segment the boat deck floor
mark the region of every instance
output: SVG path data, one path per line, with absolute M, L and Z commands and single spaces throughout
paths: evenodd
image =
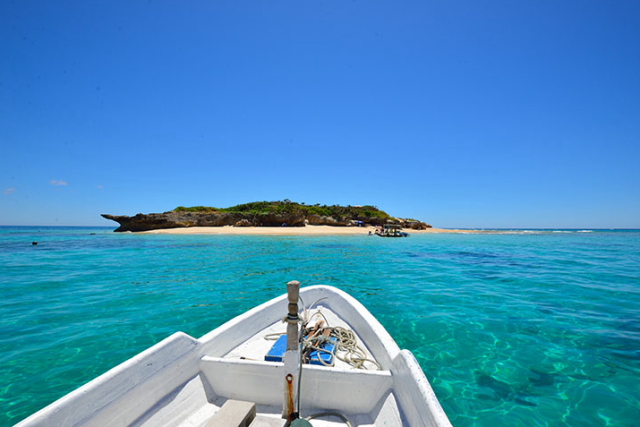
M 179 427 L 207 427 L 210 422 L 223 405 L 209 404 L 199 410 L 186 419 L 177 424 L 170 424 Z M 389 426 L 387 423 L 377 423 L 367 414 L 347 414 L 345 415 L 353 427 L 378 427 L 381 425 Z M 344 420 L 337 415 L 332 415 L 328 414 L 311 420 L 313 427 L 344 427 L 346 424 Z M 257 405 L 257 418 L 263 419 L 272 419 L 275 426 L 282 419 L 281 414 L 282 408 L 269 407 L 261 405 Z M 309 414 L 302 412 L 301 417 L 309 417 L 318 413 Z M 249 427 L 257 427 L 250 424 Z
M 145 426 L 206 427 L 229 399 L 256 402 L 257 415 L 262 421 L 272 419 L 273 423 L 254 424 L 253 427 L 273 426 L 281 420 L 282 404 L 261 404 L 258 400 L 268 393 L 255 392 L 267 382 L 262 372 L 283 364 L 275 362 L 265 362 L 265 356 L 274 344 L 277 335 L 286 333 L 286 324 L 279 320 L 269 325 L 221 357 L 202 356 L 201 373 L 170 395 L 163 408 L 159 408 L 131 426 Z M 324 412 L 337 412 L 347 417 L 353 427 L 374 427 L 378 425 L 392 426 L 401 424 L 398 407 L 392 392 L 377 393 L 374 413 L 349 408 L 348 398 L 363 399 L 360 395 L 367 394 L 366 390 L 376 388 L 378 383 L 388 388 L 389 371 L 379 371 L 375 363 L 365 362 L 365 369 L 357 369 L 335 356 L 335 366 L 304 365 L 302 380 L 303 397 L 305 387 L 320 388 L 320 393 L 338 401 L 349 409 L 341 411 L 321 404 L 304 405 L 304 397 L 300 409 L 301 417 L 307 417 Z M 350 325 L 328 308 L 323 306 L 313 310 L 312 325 L 321 317 L 326 321 L 325 326 L 351 329 Z M 334 415 L 325 415 L 311 420 L 313 427 L 336 427 L 347 425 L 343 419 Z M 373 360 L 373 355 L 356 333 L 358 345 L 366 352 L 366 358 Z M 349 386 L 359 391 L 345 397 L 334 397 Z M 258 393 L 255 399 L 247 399 L 243 394 L 232 390 L 242 390 L 249 393 Z M 283 396 L 274 396 L 271 390 L 268 401 L 282 402 Z M 311 382 L 320 377 L 325 378 L 321 384 Z M 362 384 L 354 385 L 354 375 L 357 382 L 365 379 Z M 281 377 L 275 377 L 270 382 L 276 382 Z M 345 374 L 345 381 L 350 381 L 351 385 L 342 382 Z M 181 413 L 183 417 L 176 417 L 176 413 Z M 306 386 L 305 379 L 312 384 Z M 323 316 L 314 314 L 319 311 Z M 176 406 L 181 408 L 176 412 Z

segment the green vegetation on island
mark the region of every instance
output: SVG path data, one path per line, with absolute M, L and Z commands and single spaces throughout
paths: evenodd
M 105 218 L 118 222 L 121 226 L 115 231 L 144 231 L 170 228 L 189 227 L 236 226 L 246 227 L 283 226 L 303 227 L 309 225 L 348 226 L 360 226 L 364 225 L 381 226 L 388 224 L 394 224 L 402 227 L 414 229 L 425 229 L 432 226 L 424 222 L 393 217 L 374 206 L 369 205 L 361 206 L 319 205 L 307 205 L 303 203 L 296 203 L 286 199 L 282 201 L 266 201 L 246 203 L 224 208 L 201 206 L 186 207 L 180 206 L 171 211 L 161 213 L 139 214 L 132 216 L 101 214 Z
M 174 209 L 174 212 L 184 212 L 207 213 L 217 212 L 222 213 L 239 213 L 251 215 L 258 215 L 275 214 L 279 215 L 288 214 L 307 216 L 312 215 L 332 217 L 362 218 L 363 222 L 369 219 L 377 219 L 386 221 L 395 219 L 387 213 L 374 206 L 369 205 L 359 206 L 322 205 L 318 204 L 312 205 L 308 205 L 285 200 L 283 201 L 274 201 L 270 202 L 266 201 L 246 203 L 226 208 L 220 208 L 203 206 L 185 207 L 181 206 Z

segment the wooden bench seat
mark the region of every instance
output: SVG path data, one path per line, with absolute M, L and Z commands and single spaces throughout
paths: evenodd
M 228 399 L 224 404 L 212 418 L 207 423 L 204 427 L 248 427 L 256 416 L 256 404 L 251 402 Z

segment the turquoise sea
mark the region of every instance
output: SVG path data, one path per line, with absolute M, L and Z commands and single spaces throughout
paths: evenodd
M 640 232 L 631 230 L 518 230 L 496 234 L 444 234 L 414 235 L 407 239 L 382 239 L 375 236 L 184 236 L 119 234 L 105 228 L 0 227 L 0 425 L 11 425 L 180 329 L 197 338 L 234 316 L 285 291 L 286 282 L 296 279 L 304 285 L 329 284 L 353 294 L 381 321 L 402 348 L 410 349 L 417 357 L 454 426 L 637 426 L 640 419 Z

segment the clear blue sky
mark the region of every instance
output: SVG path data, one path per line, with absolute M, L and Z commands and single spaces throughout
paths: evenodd
M 373 204 L 397 216 L 418 218 L 440 227 L 640 227 L 640 2 L 636 0 L 405 1 L 62 1 L 2 0 L 0 10 L 0 225 L 117 225 L 100 217 L 100 213 L 123 214 L 166 211 L 181 205 L 228 206 L 249 201 L 290 199 L 297 202 L 332 204 Z

